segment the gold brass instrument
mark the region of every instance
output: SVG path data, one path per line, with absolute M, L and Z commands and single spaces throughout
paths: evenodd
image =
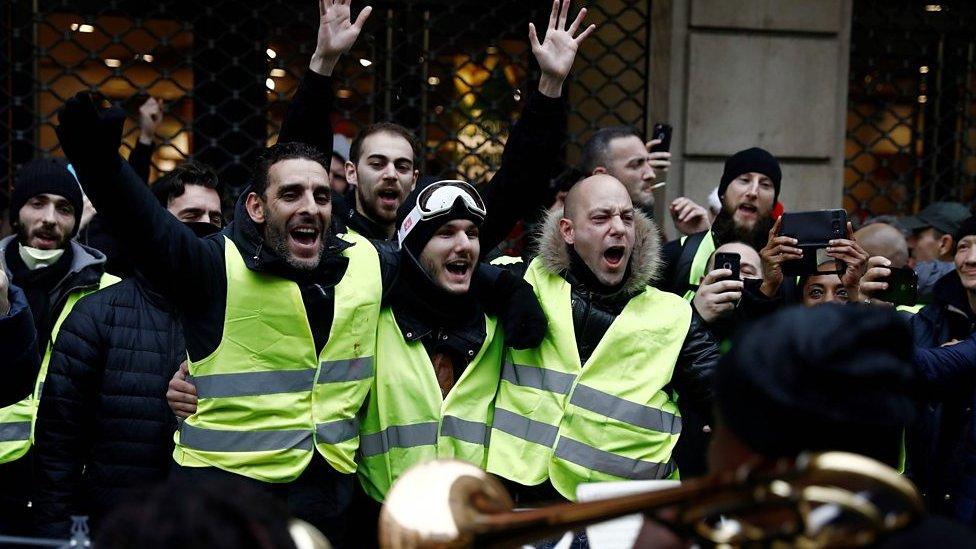
M 705 546 L 725 546 L 851 547 L 868 545 L 887 534 L 907 526 L 923 513 L 923 502 L 913 484 L 886 465 L 861 455 L 837 452 L 802 455 L 796 460 L 743 468 L 735 472 L 686 481 L 676 488 L 581 503 L 567 503 L 515 512 L 511 498 L 495 478 L 473 465 L 453 460 L 433 461 L 413 467 L 394 483 L 381 510 L 379 529 L 381 547 L 394 548 L 517 547 L 524 543 L 556 537 L 569 530 L 579 530 L 588 525 L 639 512 L 665 526 L 683 540 L 693 540 Z

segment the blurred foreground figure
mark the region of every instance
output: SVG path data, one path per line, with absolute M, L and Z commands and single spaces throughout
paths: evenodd
M 912 348 L 909 328 L 894 312 L 837 305 L 826 305 L 810 309 L 794 307 L 780 312 L 744 331 L 719 365 L 716 374 L 716 428 L 708 457 L 711 473 L 731 472 L 747 465 L 795 458 L 804 452 L 837 451 L 857 453 L 894 466 L 898 465 L 903 430 L 915 419 L 914 385 L 917 381 L 912 361 Z M 972 547 L 976 539 L 968 529 L 938 517 L 924 517 L 911 526 L 878 541 L 879 547 Z M 685 546 L 683 541 L 654 523 L 647 522 L 635 547 Z
M 243 483 L 228 479 L 209 480 L 202 482 L 173 481 L 158 487 L 142 503 L 123 508 L 108 518 L 96 541 L 98 548 L 121 548 L 160 549 L 178 547 L 186 549 L 292 549 L 298 547 L 296 542 L 303 538 L 302 547 L 324 548 L 329 546 L 317 531 L 300 522 L 292 521 L 282 504 L 270 496 Z

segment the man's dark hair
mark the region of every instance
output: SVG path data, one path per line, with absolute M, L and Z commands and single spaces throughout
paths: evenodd
M 277 143 L 263 150 L 258 157 L 252 169 L 251 182 L 251 190 L 264 198 L 267 190 L 269 171 L 273 165 L 284 160 L 297 159 L 304 159 L 316 162 L 321 165 L 328 175 L 330 169 L 331 159 L 313 147 L 304 143 L 296 142 L 289 142 L 285 143 Z
M 357 165 L 360 157 L 362 144 L 366 138 L 373 134 L 382 133 L 389 133 L 403 138 L 409 143 L 414 155 L 414 161 L 419 158 L 421 153 L 420 144 L 411 132 L 403 126 L 395 123 L 387 122 L 381 122 L 372 124 L 361 130 L 353 140 L 350 146 L 349 159 L 352 163 Z
M 606 167 L 609 162 L 609 148 L 610 142 L 616 139 L 634 136 L 640 138 L 640 136 L 633 127 L 626 126 L 611 126 L 613 127 L 602 128 L 596 131 L 584 145 L 580 162 L 580 168 L 584 175 L 591 175 L 596 168 L 601 166 Z
M 186 185 L 196 185 L 215 190 L 223 201 L 223 189 L 214 170 L 206 164 L 194 161 L 187 161 L 157 179 L 151 187 L 152 192 L 162 206 L 167 207 L 170 201 L 184 194 Z

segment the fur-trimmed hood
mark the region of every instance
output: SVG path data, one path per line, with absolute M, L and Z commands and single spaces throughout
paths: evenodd
M 638 293 L 659 278 L 663 267 L 661 257 L 661 237 L 658 229 L 651 219 L 635 208 L 634 214 L 635 240 L 630 259 L 628 278 L 621 290 L 630 295 Z M 561 275 L 570 269 L 570 259 L 568 249 L 559 231 L 559 220 L 564 216 L 561 208 L 549 212 L 539 225 L 534 237 L 536 253 L 547 270 Z

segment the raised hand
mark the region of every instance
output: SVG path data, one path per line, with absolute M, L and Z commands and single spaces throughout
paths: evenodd
M 869 255 L 855 240 L 851 223 L 848 221 L 848 238 L 831 240 L 826 250 L 828 256 L 843 262 L 845 266 L 844 271 L 841 275 L 841 280 L 848 292 L 849 297 L 853 300 L 857 299 L 860 281 L 867 269 Z
M 138 109 L 138 121 L 140 132 L 139 141 L 147 145 L 152 144 L 157 130 L 162 121 L 162 102 L 153 97 L 149 97 Z
M 703 279 L 693 299 L 693 304 L 695 309 L 706 323 L 711 323 L 732 313 L 741 298 L 744 285 L 741 280 L 731 279 L 732 271 L 728 269 L 716 269 L 707 274 Z
M 59 113 L 59 122 L 56 131 L 62 148 L 84 184 L 86 179 L 83 174 L 91 174 L 89 181 L 98 181 L 97 175 L 111 174 L 117 171 L 120 161 L 118 152 L 121 142 L 123 124 L 126 117 L 125 113 L 117 107 L 103 108 L 97 104 L 89 92 L 80 92 L 67 100 Z
M 891 274 L 891 261 L 884 257 L 880 256 L 874 256 L 869 258 L 866 265 L 867 269 L 863 276 L 860 279 L 858 284 L 859 296 L 863 296 L 866 300 L 865 303 L 880 305 L 894 306 L 892 304 L 874 297 L 881 292 L 888 289 L 888 284 L 886 280 Z
M 372 10 L 370 6 L 364 7 L 353 23 L 350 6 L 352 0 L 319 0 L 320 19 L 317 37 L 316 48 L 311 60 L 309 68 L 315 72 L 326 76 L 331 75 L 333 69 L 340 56 L 349 50 L 355 42 Z
M 763 278 L 761 290 L 764 295 L 770 298 L 774 297 L 783 281 L 782 263 L 786 261 L 801 259 L 803 251 L 796 247 L 798 241 L 792 237 L 778 235 L 782 221 L 782 216 L 776 221 L 769 233 L 767 245 L 759 252 L 762 260 Z
M 587 12 L 586 8 L 582 9 L 567 30 L 566 26 L 569 8 L 572 0 L 554 0 L 543 43 L 539 41 L 536 29 L 533 23 L 529 23 L 529 38 L 532 51 L 542 71 L 539 87 L 540 92 L 549 97 L 560 97 L 562 86 L 573 64 L 580 43 L 596 29 L 595 25 L 590 25 L 575 37 Z
M 669 209 L 675 228 L 682 234 L 686 236 L 710 229 L 710 221 L 707 210 L 704 207 L 685 197 L 679 197 L 670 204 Z

